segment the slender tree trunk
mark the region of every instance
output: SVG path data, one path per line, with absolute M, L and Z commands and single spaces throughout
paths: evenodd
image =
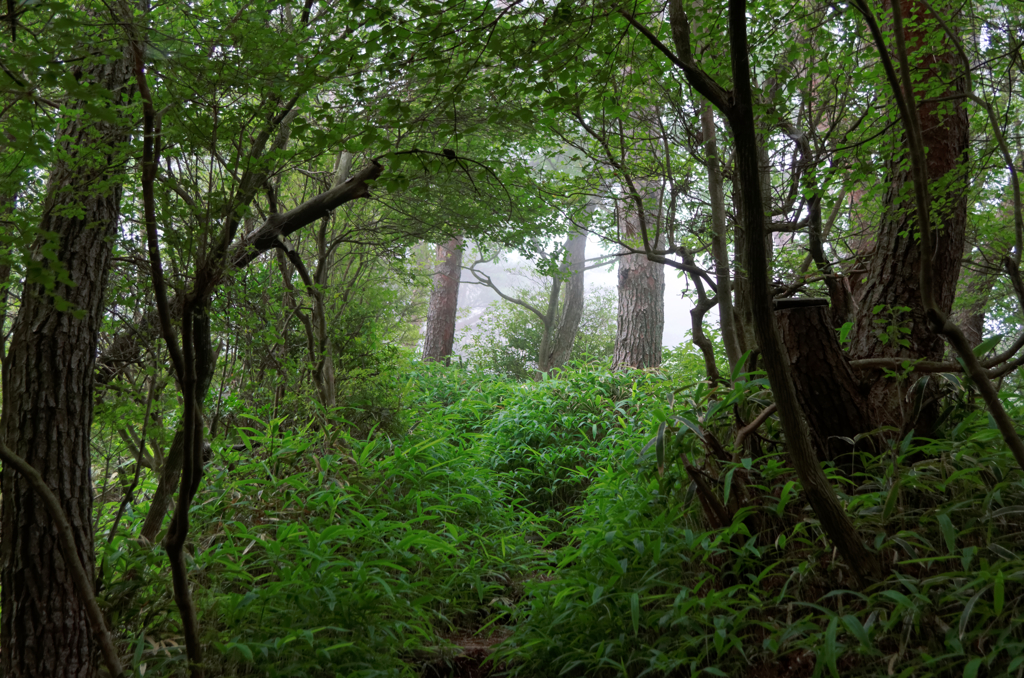
M 625 254 L 619 258 L 618 273 L 618 305 L 617 330 L 612 369 L 635 368 L 653 368 L 661 365 L 664 322 L 664 306 L 665 274 L 663 265 L 649 260 L 646 254 Z M 620 237 L 627 242 L 637 242 L 641 233 L 639 212 L 631 202 L 624 201 L 617 209 Z M 657 207 L 660 201 L 660 190 L 656 189 L 642 197 L 647 220 L 649 237 L 653 238 L 660 216 Z M 660 238 L 650 246 L 656 250 L 662 246 Z
M 91 521 L 90 433 L 93 413 L 93 372 L 111 254 L 119 218 L 122 188 L 118 176 L 125 159 L 115 156 L 127 142 L 130 125 L 126 119 L 111 123 L 85 116 L 69 115 L 61 125 L 58 157 L 51 166 L 37 248 L 56 242 L 56 269 L 67 274 L 67 283 L 58 278 L 50 291 L 37 282 L 25 282 L 3 375 L 3 405 L 0 434 L 8 447 L 37 470 L 57 496 L 74 533 L 79 558 L 91 580 L 95 559 Z M 7 678 L 86 677 L 94 675 L 93 633 L 63 556 L 54 522 L 26 479 L 5 466 L 2 475 L 2 535 L 0 539 L 0 673 Z M 115 94 L 109 106 L 118 111 L 130 96 L 131 58 L 126 52 L 117 59 L 88 67 L 82 78 Z
M 554 277 L 549 288 L 549 296 L 544 315 L 540 318 L 542 325 L 541 341 L 539 346 L 536 378 L 540 378 L 541 374 L 549 372 L 550 366 L 550 350 L 552 335 L 557 317 L 562 281 L 560 277 Z
M 744 260 L 750 279 L 749 295 L 756 339 L 775 398 L 791 462 L 798 474 L 809 502 L 827 534 L 851 569 L 854 576 L 863 584 L 877 581 L 883 574 L 883 564 L 876 554 L 868 551 L 818 462 L 790 370 L 790 361 L 782 342 L 777 322 L 771 307 L 764 207 L 760 193 L 761 175 L 754 119 L 746 25 L 746 0 L 729 0 L 730 45 L 735 99 L 728 116 L 733 130 L 737 157 L 737 182 L 742 185 L 743 225 L 747 235 Z
M 961 305 L 950 313 L 950 320 L 961 328 L 969 344 L 974 347 L 981 343 L 984 337 L 985 310 L 989 302 L 989 292 L 995 282 L 996 275 L 970 268 L 965 273 L 961 275 L 958 299 L 964 299 Z
M 740 254 L 736 263 L 735 274 L 732 282 L 733 298 L 733 321 L 738 348 L 741 355 L 759 347 L 754 333 L 754 321 L 750 293 L 750 282 L 743 254 L 746 250 L 747 244 L 746 230 L 743 225 L 743 211 L 742 186 L 734 183 L 732 194 L 734 209 L 738 217 L 734 229 L 734 245 L 736 252 Z M 770 241 L 770 236 L 765 236 L 766 243 Z
M 961 328 L 969 344 L 973 347 L 981 343 L 984 337 L 984 326 L 987 308 L 990 304 L 992 291 L 1002 273 L 998 262 L 1010 253 L 1013 246 L 1012 234 L 1006 233 L 1003 241 L 986 243 L 986 254 L 976 252 L 964 263 L 956 291 L 954 308 L 949 319 Z M 950 356 L 955 353 L 949 350 Z
M 177 489 L 184 461 L 185 433 L 183 421 L 179 423 L 161 471 L 161 476 L 139 535 L 152 543 L 161 529 L 167 512 L 171 505 L 175 490 Z M 203 309 L 195 309 L 192 317 L 197 337 L 204 338 L 205 343 L 200 343 L 201 351 L 207 353 L 196 363 L 200 372 L 197 376 L 197 398 L 201 404 L 208 394 L 217 358 L 210 342 L 210 320 L 207 312 Z M 204 455 L 208 453 L 208 442 L 204 446 Z
M 430 297 L 428 309 L 428 316 L 422 360 L 448 363 L 453 349 L 458 306 L 459 284 L 461 276 L 462 248 L 463 239 L 460 235 L 437 248 L 438 266 L 435 273 L 433 290 Z
M 569 276 L 565 286 L 565 295 L 562 313 L 555 334 L 554 344 L 550 352 L 548 363 L 549 370 L 560 368 L 569 359 L 583 314 L 585 294 L 584 278 L 585 254 L 587 236 L 585 232 L 576 230 L 567 239 L 565 247 L 568 252 L 568 266 Z
M 713 107 L 706 102 L 701 109 L 701 120 L 707 166 L 712 225 L 712 253 L 715 263 L 718 304 L 721 335 L 729 365 L 730 373 L 736 369 L 742 354 L 736 328 L 732 298 L 732 268 L 729 254 L 724 196 L 724 183 L 721 171 L 717 142 L 717 131 L 715 123 Z

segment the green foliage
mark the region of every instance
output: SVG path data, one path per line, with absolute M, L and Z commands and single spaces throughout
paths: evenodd
M 337 429 L 288 431 L 273 420 L 243 431 L 244 449 L 218 448 L 194 510 L 193 575 L 207 641 L 215 651 L 209 667 L 226 674 L 242 671 L 271 676 L 415 675 L 414 664 L 446 650 L 445 634 L 455 629 L 481 625 L 501 614 L 515 583 L 538 557 L 524 536 L 541 528 L 534 517 L 506 494 L 496 476 L 478 467 L 471 437 L 445 429 L 439 417 L 428 434 L 408 436 L 395 447 L 382 438 L 360 441 Z M 102 554 L 108 576 L 105 604 L 121 637 L 138 639 L 148 671 L 163 676 L 180 669 L 184 658 L 174 641 L 177 625 L 160 571 L 166 558 L 119 535 Z M 129 534 L 137 528 L 142 516 L 130 511 L 122 525 Z M 107 519 L 117 503 L 105 506 Z
M 898 451 L 868 461 L 866 469 L 852 480 L 833 473 L 833 482 L 841 483 L 845 503 L 894 568 L 889 578 L 863 593 L 851 590 L 851 577 L 835 559 L 810 511 L 794 495 L 800 487 L 776 450 L 755 462 L 720 466 L 718 488 L 728 496 L 728 481 L 738 469 L 755 470 L 747 487 L 762 497 L 721 529 L 710 529 L 685 475 L 671 467 L 660 470 L 653 454 L 627 455 L 624 463 L 593 481 L 568 544 L 559 551 L 557 570 L 527 587 L 528 600 L 519 607 L 514 636 L 502 647 L 501 660 L 513 665 L 513 675 L 740 675 L 777 674 L 850 676 L 899 675 L 1007 675 L 1020 669 L 1024 624 L 1009 609 L 1011 598 L 1019 603 L 1024 572 L 1019 528 L 1024 482 L 1002 474 L 1013 460 L 985 415 L 976 412 L 960 422 L 945 441 L 913 445 L 908 438 Z M 731 393 L 685 399 L 669 418 L 687 422 L 679 427 L 674 450 L 712 473 L 719 463 L 705 456 L 698 441 L 713 434 L 732 407 L 758 398 L 758 379 Z
M 852 577 L 828 545 L 780 446 L 778 425 L 772 417 L 760 428 L 757 446 L 725 460 L 706 453 L 707 440 L 726 440 L 734 416 L 749 418 L 771 402 L 762 375 L 739 375 L 733 388 L 686 385 L 646 371 L 614 372 L 593 364 L 568 366 L 557 378 L 521 383 L 437 364 L 412 363 L 401 391 L 408 428 L 393 436 L 353 437 L 342 421 L 292 428 L 277 418 L 240 428 L 240 449 L 218 443 L 193 511 L 192 574 L 212 670 L 227 675 L 418 675 L 455 662 L 461 636 L 506 637 L 492 661 L 514 675 L 819 675 L 1013 675 L 1022 665 L 1024 626 L 1021 622 L 1024 486 L 988 417 L 961 399 L 943 419 L 943 439 L 924 443 L 908 439 L 874 457 L 853 477 L 828 470 L 846 506 L 893 569 L 889 577 L 865 592 L 852 591 Z M 150 675 L 172 675 L 183 667 L 179 625 L 166 584 L 166 561 L 161 552 L 129 540 L 144 517 L 145 503 L 128 509 L 118 535 L 100 554 L 104 567 L 103 603 L 127 654 Z M 724 527 L 713 527 L 687 468 L 698 468 L 727 507 L 735 505 L 744 473 L 747 502 Z M 102 534 L 117 506 L 116 492 L 100 498 Z M 142 487 L 143 498 L 154 488 L 151 478 Z
M 534 379 L 544 325 L 536 315 L 523 307 L 504 300 L 497 300 L 489 306 L 478 323 L 463 330 L 461 350 L 472 370 L 500 375 L 519 380 Z M 572 348 L 570 360 L 579 361 L 599 361 L 612 356 L 615 340 L 617 298 L 615 290 L 608 288 L 590 288 L 586 294 L 582 319 Z M 520 298 L 538 308 L 546 309 L 548 292 L 536 289 L 519 294 Z

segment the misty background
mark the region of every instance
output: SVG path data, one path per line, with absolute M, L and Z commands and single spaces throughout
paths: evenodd
M 456 325 L 455 352 L 458 353 L 465 335 L 464 331 L 479 322 L 489 304 L 501 300 L 493 289 L 479 283 L 467 267 L 473 262 L 472 244 L 467 242 L 463 262 L 464 266 L 459 286 L 459 318 Z M 665 267 L 665 321 L 662 344 L 667 349 L 689 340 L 691 300 L 682 295 L 693 286 L 686 277 L 680 277 L 676 269 Z M 547 289 L 551 279 L 539 275 L 531 262 L 515 251 L 502 254 L 502 261 L 480 264 L 476 268 L 488 275 L 506 294 L 513 295 L 516 289 Z M 614 291 L 617 287 L 617 258 L 608 264 L 585 271 L 586 304 L 594 288 L 604 287 Z M 588 265 L 602 254 L 603 244 L 592 235 L 588 240 L 587 249 Z M 717 326 L 717 308 L 709 312 L 705 319 L 705 328 Z

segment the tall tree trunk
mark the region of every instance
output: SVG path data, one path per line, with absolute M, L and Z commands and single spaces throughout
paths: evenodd
M 665 274 L 663 265 L 649 260 L 646 254 L 624 254 L 619 258 L 618 273 L 618 303 L 617 330 L 612 369 L 635 368 L 653 368 L 661 365 L 664 322 L 664 306 Z M 620 237 L 623 241 L 636 243 L 641 236 L 641 219 L 646 220 L 649 236 L 653 240 L 659 218 L 660 189 L 656 189 L 641 197 L 644 214 L 627 198 L 617 209 Z M 660 238 L 650 244 L 652 249 L 659 249 L 662 245 Z
M 422 360 L 448 363 L 453 349 L 458 306 L 459 284 L 461 276 L 462 248 L 463 239 L 460 235 L 437 248 L 438 265 L 434 277 L 434 285 L 429 301 L 427 325 Z
M 577 229 L 568 238 L 565 245 L 568 255 L 567 269 L 569 274 L 565 287 L 565 295 L 562 312 L 555 334 L 554 342 L 548 362 L 548 369 L 558 369 L 569 359 L 582 317 L 584 308 L 585 289 L 584 282 L 585 254 L 587 234 Z
M 94 569 L 93 533 L 89 519 L 92 511 L 90 435 L 93 411 L 92 388 L 98 338 L 113 243 L 120 214 L 122 157 L 116 157 L 127 141 L 131 123 L 119 115 L 113 124 L 84 115 L 73 102 L 59 132 L 59 150 L 50 171 L 36 251 L 56 242 L 56 273 L 66 273 L 66 279 L 58 276 L 50 290 L 37 281 L 25 281 L 3 376 L 3 405 L 0 434 L 8 447 L 39 471 L 58 498 L 72 528 L 80 561 L 91 579 Z M 26 480 L 5 465 L 2 476 L 2 535 L 0 539 L 0 673 L 7 678 L 85 677 L 93 675 L 93 634 L 61 550 L 54 522 Z M 130 96 L 131 59 L 126 51 L 117 59 L 87 67 L 82 79 L 115 94 L 108 105 L 117 112 Z
M 918 232 L 910 171 L 897 169 L 906 156 L 903 143 L 890 171 L 892 179 L 885 196 L 883 214 L 862 294 L 862 300 L 852 333 L 851 354 L 854 358 L 883 357 L 941 360 L 945 349 L 941 337 L 929 327 L 920 293 L 920 256 L 931 256 L 937 306 L 944 313 L 949 314 L 956 289 L 964 246 L 967 217 L 966 163 L 969 144 L 969 125 L 966 111 L 958 99 L 936 103 L 922 102 L 918 109 L 926 155 L 928 181 L 933 189 L 931 211 L 935 240 L 933 252 L 923 253 L 914 235 Z M 903 14 L 918 20 L 907 23 L 906 38 L 911 62 L 920 78 L 919 92 L 927 91 L 927 96 L 953 98 L 966 93 L 966 80 L 958 76 L 950 79 L 949 73 L 958 74 L 965 68 L 955 50 L 947 44 L 942 52 L 922 52 L 935 44 L 934 31 L 942 31 L 931 21 L 921 21 L 930 15 L 922 2 L 908 1 L 902 4 Z M 893 417 L 900 411 L 900 385 L 892 379 L 877 379 L 869 396 L 876 424 L 903 425 Z M 904 326 L 911 332 L 899 335 L 906 345 L 896 342 L 892 332 L 883 332 L 889 325 Z

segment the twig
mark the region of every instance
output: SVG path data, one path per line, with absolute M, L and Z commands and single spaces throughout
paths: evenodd
M 737 450 L 741 449 L 747 437 L 754 433 L 770 416 L 776 412 L 777 408 L 777 403 L 772 403 L 765 408 L 755 419 L 738 431 L 734 442 L 734 446 Z

